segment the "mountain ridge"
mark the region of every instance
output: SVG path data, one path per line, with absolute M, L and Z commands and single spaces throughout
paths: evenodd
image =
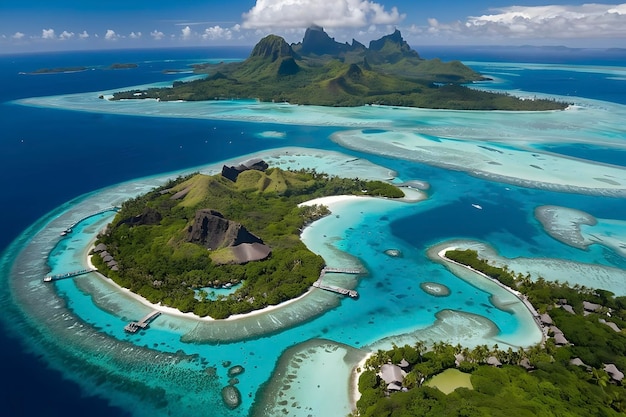
M 248 58 L 240 62 L 201 65 L 195 69 L 211 74 L 206 78 L 188 82 L 175 82 L 172 88 L 159 88 L 114 93 L 113 100 L 154 98 L 163 101 L 183 100 L 190 101 L 249 98 L 270 102 L 287 102 L 292 104 L 349 107 L 372 104 L 414 107 L 471 110 L 552 110 L 565 108 L 567 104 L 546 100 L 522 100 L 511 96 L 466 88 L 460 85 L 485 80 L 483 76 L 458 61 L 443 62 L 438 59 L 423 59 L 404 40 L 399 30 L 371 42 L 369 48 L 354 40 L 352 44 L 335 42 L 319 25 L 308 28 L 302 42 L 290 44 L 277 35 L 268 35 L 257 43 Z

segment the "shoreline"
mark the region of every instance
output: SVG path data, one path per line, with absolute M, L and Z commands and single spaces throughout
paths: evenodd
M 281 309 L 291 304 L 298 302 L 318 289 L 312 286 L 303 294 L 295 298 L 283 302 L 279 304 L 267 306 L 262 309 L 252 311 L 248 313 L 238 314 L 232 315 L 224 319 L 215 319 L 209 316 L 202 317 L 190 312 L 185 313 L 175 308 L 153 303 L 141 296 L 121 286 L 107 276 L 96 270 L 94 273 L 111 285 L 118 291 L 128 296 L 143 305 L 152 309 L 171 316 L 188 319 L 201 322 L 213 322 L 234 321 L 265 314 Z M 336 206 L 341 203 L 351 202 L 355 199 L 368 198 L 377 198 L 369 196 L 339 195 L 322 197 L 301 203 L 299 206 L 307 205 L 324 204 L 332 211 L 333 206 Z M 82 258 L 87 266 L 92 269 L 96 269 L 91 260 L 92 255 L 91 253 L 95 245 L 96 237 L 94 237 L 84 249 Z M 311 227 L 315 222 L 313 222 L 305 227 L 300 234 L 302 235 L 306 229 Z
M 361 398 L 361 394 L 358 386 L 360 377 L 365 370 L 365 364 L 374 353 L 375 352 L 369 352 L 353 367 L 350 376 L 349 397 L 349 401 L 354 412 L 357 410 L 357 401 Z
M 454 246 L 450 246 L 442 249 L 437 252 L 437 256 L 445 262 L 449 262 L 471 271 L 489 280 L 516 297 L 526 308 L 529 311 L 533 318 L 535 323 L 541 332 L 542 336 L 541 344 L 545 343 L 547 336 L 547 331 L 541 323 L 540 315 L 534 307 L 522 293 L 514 289 L 509 287 L 481 272 L 467 265 L 462 264 L 451 259 L 445 256 L 446 252 L 450 250 L 456 250 L 460 248 Z

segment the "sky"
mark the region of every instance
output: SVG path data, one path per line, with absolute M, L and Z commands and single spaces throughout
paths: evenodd
M 0 54 L 45 51 L 200 46 L 254 45 L 262 36 L 272 33 L 282 36 L 289 42 L 301 41 L 305 28 L 313 24 L 323 26 L 330 35 L 340 42 L 350 42 L 353 38 L 365 44 L 398 28 L 411 46 L 428 45 L 558 45 L 573 47 L 626 47 L 626 3 L 607 1 L 600 3 L 587 3 L 578 1 L 468 0 L 183 0 L 170 1 L 149 0 L 0 0 Z

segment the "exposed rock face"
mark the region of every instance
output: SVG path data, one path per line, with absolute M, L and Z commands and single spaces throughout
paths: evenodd
M 419 54 L 410 47 L 407 42 L 403 39 L 400 31 L 396 29 L 393 34 L 387 35 L 377 40 L 371 41 L 369 47 L 368 56 L 373 62 L 380 61 L 385 61 L 394 63 L 405 57 L 409 57 L 419 59 Z
M 150 207 L 146 207 L 142 214 L 129 218 L 122 220 L 118 223 L 118 226 L 122 224 L 127 224 L 132 227 L 132 226 L 147 225 L 154 225 L 159 223 L 162 219 L 162 215 L 156 210 Z
M 264 172 L 269 166 L 266 162 L 260 159 L 252 159 L 254 160 L 247 161 L 237 166 L 231 166 L 229 167 L 225 165 L 223 166 L 221 175 L 226 178 L 231 180 L 231 181 L 235 182 L 239 174 L 244 171 L 249 170 L 256 170 Z
M 216 211 L 208 209 L 197 210 L 193 224 L 188 228 L 186 241 L 198 244 L 212 250 L 239 245 L 245 243 L 262 243 L 261 239 L 251 233 L 242 225 L 224 218 L 222 214 Z
M 302 43 L 302 53 L 307 54 L 311 54 L 322 55 L 327 54 L 334 55 L 341 52 L 341 44 L 337 43 L 334 39 L 329 37 L 327 33 L 320 26 L 310 26 L 306 31 Z

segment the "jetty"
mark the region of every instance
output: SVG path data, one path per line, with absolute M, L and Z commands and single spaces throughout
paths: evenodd
M 63 279 L 69 278 L 97 271 L 94 269 L 88 268 L 90 269 L 83 269 L 66 273 L 46 276 L 43 279 L 44 282 L 50 282 L 58 280 Z
M 324 277 L 328 273 L 335 273 L 358 274 L 363 274 L 363 270 L 358 269 L 336 268 L 328 267 L 324 267 L 321 271 L 318 280 L 313 283 L 313 287 L 336 293 L 343 295 L 346 295 L 352 298 L 358 298 L 359 296 L 357 291 L 344 288 L 332 285 L 327 285 L 322 282 Z
M 159 316 L 162 315 L 160 311 L 155 310 L 150 313 L 140 320 L 136 322 L 134 321 L 127 324 L 124 328 L 125 331 L 129 333 L 135 333 L 141 329 L 145 329 L 148 328 L 150 323 Z
M 109 207 L 101 210 L 97 212 L 87 215 L 74 222 L 61 232 L 61 236 L 65 236 L 68 234 L 72 233 L 74 227 L 80 223 L 81 222 L 93 216 L 104 213 L 110 211 L 117 211 L 121 208 L 117 206 L 112 206 L 114 207 Z

